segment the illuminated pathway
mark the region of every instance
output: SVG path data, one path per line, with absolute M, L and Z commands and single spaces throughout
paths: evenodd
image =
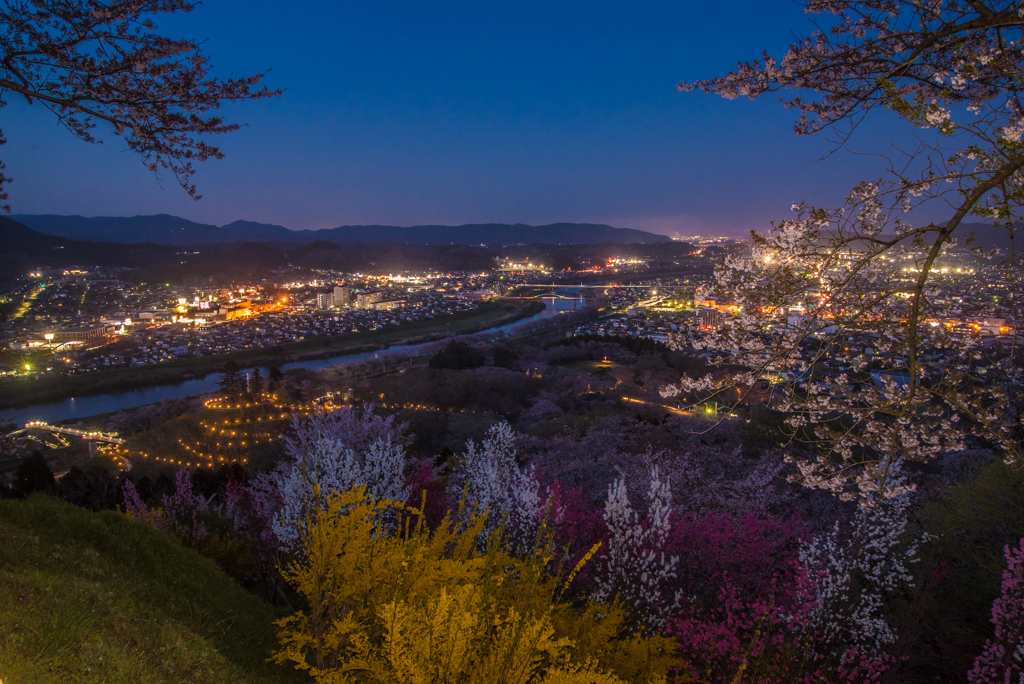
M 331 411 L 359 406 L 351 403 L 335 403 L 337 394 L 330 393 L 308 402 L 290 403 L 281 402 L 276 394 L 264 393 L 257 400 L 237 398 L 217 397 L 205 401 L 203 407 L 214 414 L 197 422 L 204 437 L 191 439 L 175 438 L 169 440 L 180 452 L 158 456 L 138 447 L 117 447 L 111 455 L 122 458 L 141 459 L 177 467 L 191 468 L 204 467 L 213 468 L 234 463 L 246 465 L 252 449 L 281 441 L 282 423 L 296 417 L 305 417 L 317 411 Z M 384 409 L 473 414 L 477 412 L 469 409 L 455 409 L 447 410 L 423 404 L 391 404 L 381 401 L 373 405 Z

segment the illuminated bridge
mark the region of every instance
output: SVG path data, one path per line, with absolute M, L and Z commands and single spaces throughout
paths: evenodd
M 24 428 L 10 434 L 13 436 L 31 430 L 41 430 L 53 433 L 74 436 L 89 441 L 103 442 L 111 444 L 122 445 L 126 442 L 115 433 L 109 433 L 96 430 L 80 430 L 72 428 L 57 426 L 49 424 L 43 421 L 31 421 L 26 424 Z

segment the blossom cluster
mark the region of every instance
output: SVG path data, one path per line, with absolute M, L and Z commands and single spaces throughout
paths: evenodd
M 1006 547 L 1004 551 L 1008 567 L 1003 574 L 1001 595 L 992 605 L 992 622 L 995 626 L 995 637 L 986 642 L 983 652 L 977 659 L 968 677 L 970 684 L 1021 684 L 1024 680 L 1024 539 L 1021 539 L 1017 548 Z
M 722 363 L 747 368 L 742 373 L 687 378 L 662 390 L 666 397 L 685 393 L 699 401 L 743 399 L 758 380 L 784 372 L 799 380 L 781 388 L 775 407 L 787 413 L 793 438 L 816 443 L 823 457 L 803 465 L 804 482 L 863 500 L 880 463 L 893 458 L 920 460 L 963 449 L 976 438 L 1001 448 L 1008 462 L 1020 459 L 1021 418 L 1012 397 L 1022 374 L 1009 357 L 988 359 L 984 383 L 970 371 L 981 358 L 977 339 L 952 336 L 944 326 L 930 323 L 953 315 L 948 297 L 942 297 L 935 264 L 950 253 L 981 252 L 956 229 L 970 216 L 980 216 L 1015 233 L 1024 201 L 1024 112 L 1021 107 L 1021 74 L 1024 69 L 1024 24 L 1017 1 L 806 0 L 807 12 L 826 15 L 829 28 L 799 39 L 780 59 L 767 54 L 720 77 L 680 84 L 681 90 L 702 90 L 731 98 L 797 90 L 785 104 L 798 110 L 797 134 L 835 131 L 837 146 L 844 146 L 866 116 L 878 109 L 893 112 L 918 133 L 919 145 L 888 161 L 885 178 L 855 185 L 843 205 L 833 210 L 793 204 L 794 217 L 774 223 L 765 234 L 754 233 L 750 254 L 728 256 L 716 272 L 716 282 L 701 297 L 734 302 L 738 311 L 729 327 L 698 339 L 679 340 L 680 344 L 718 350 Z M 821 375 L 829 350 L 853 336 L 870 336 L 875 356 L 898 360 L 900 373 L 882 373 L 868 383 L 854 381 L 870 369 L 868 357 L 852 358 L 844 373 Z M 943 223 L 911 224 L 912 213 L 925 204 L 948 203 L 951 217 Z M 1004 265 L 1008 283 L 1020 276 L 1013 253 Z
M 470 505 L 489 512 L 484 534 L 489 534 L 501 527 L 514 548 L 522 550 L 531 548 L 545 513 L 545 500 L 542 496 L 541 486 L 533 467 L 520 467 L 516 460 L 516 438 L 510 425 L 505 421 L 493 426 L 479 445 L 470 440 L 461 459 L 461 465 L 450 484 L 449 498 L 454 501 L 464 498 Z
M 123 495 L 126 512 L 129 518 L 142 522 L 175 535 L 187 545 L 194 547 L 201 543 L 207 536 L 206 526 L 199 517 L 209 506 L 209 501 L 194 493 L 192 481 L 188 471 L 180 470 L 175 473 L 174 490 L 170 495 L 166 494 L 161 496 L 162 508 L 150 508 L 143 502 L 131 480 L 124 481 Z

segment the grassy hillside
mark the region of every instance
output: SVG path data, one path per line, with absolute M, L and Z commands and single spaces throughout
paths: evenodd
M 112 512 L 93 513 L 50 498 L 38 496 L 22 501 L 0 501 L 0 680 L 5 684 L 66 682 L 127 683 L 156 682 L 264 682 L 303 681 L 293 670 L 269 664 L 266 659 L 275 645 L 274 608 L 244 591 L 210 561 L 183 547 L 176 539 Z

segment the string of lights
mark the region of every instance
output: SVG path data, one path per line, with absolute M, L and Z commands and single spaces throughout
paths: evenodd
M 203 402 L 204 409 L 223 415 L 219 417 L 201 419 L 198 426 L 206 435 L 205 439 L 176 438 L 174 443 L 182 454 L 157 456 L 145 450 L 122 447 L 105 453 L 129 463 L 131 459 L 135 459 L 189 468 L 206 468 L 235 463 L 243 465 L 248 463 L 252 449 L 278 442 L 282 439 L 280 424 L 296 416 L 302 417 L 318 411 L 332 411 L 359 406 L 341 399 L 341 393 L 331 392 L 306 402 L 283 402 L 276 393 L 264 392 L 244 402 L 235 397 L 214 397 Z M 477 414 L 476 410 L 462 409 L 445 410 L 439 407 L 416 403 L 387 403 L 382 395 L 377 406 L 386 410 L 398 410 Z M 263 412 L 259 415 L 251 415 L 253 411 Z

